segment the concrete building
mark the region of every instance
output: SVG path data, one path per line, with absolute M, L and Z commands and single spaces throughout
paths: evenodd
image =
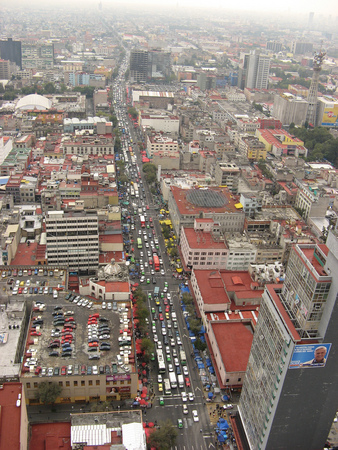
M 195 220 L 194 227 L 182 227 L 180 241 L 180 248 L 184 264 L 188 270 L 195 269 L 209 269 L 213 268 L 220 269 L 225 267 L 226 265 L 228 253 L 228 249 L 223 239 L 220 237 L 218 224 L 214 224 L 213 219 L 202 219 L 196 218 Z
M 295 97 L 294 95 L 287 93 L 283 93 L 274 97 L 273 115 L 283 123 L 283 125 L 289 125 L 292 123 L 301 126 L 305 123 L 308 106 L 307 101 L 301 98 Z
M 238 190 L 238 185 L 240 177 L 241 172 L 239 168 L 236 164 L 225 162 L 217 161 L 215 167 L 215 183 L 220 186 L 227 186 L 230 192 L 237 194 Z
M 168 199 L 168 206 L 175 234 L 179 236 L 181 231 L 181 226 L 188 226 L 192 227 L 196 218 L 211 218 L 215 222 L 220 224 L 220 231 L 241 232 L 243 231 L 245 215 L 241 208 L 236 204 L 235 200 L 230 193 L 227 188 L 195 188 L 188 190 L 181 189 L 175 186 L 171 186 Z
M 242 156 L 246 157 L 249 161 L 253 161 L 266 160 L 267 152 L 264 144 L 258 140 L 258 138 L 251 136 L 244 136 L 239 139 L 239 150 Z
M 148 50 L 134 49 L 130 53 L 130 79 L 131 83 L 144 83 L 147 81 L 148 67 Z
M 34 44 L 22 43 L 22 68 L 25 69 L 45 69 L 43 70 L 53 69 L 54 65 L 54 45 L 51 43 L 40 43 Z
M 8 38 L 6 42 L 6 40 L 0 40 L 0 57 L 5 60 L 8 60 L 14 63 L 21 69 L 22 67 L 21 43 L 21 41 L 13 41 L 13 39 L 12 38 Z
M 147 128 L 151 128 L 158 132 L 170 133 L 174 136 L 178 136 L 179 130 L 179 119 L 177 116 L 163 112 L 154 113 L 150 112 L 142 112 L 140 116 L 140 125 L 143 129 Z
M 62 211 L 48 211 L 46 217 L 46 247 L 48 263 L 55 266 L 67 263 L 70 271 L 81 273 L 87 273 L 96 270 L 98 266 L 99 256 L 98 216 L 94 214 L 74 213 L 65 213 Z
M 318 99 L 317 120 L 316 125 L 319 126 L 328 127 L 338 129 L 338 102 L 336 98 L 327 96 L 319 97 Z
M 169 137 L 165 136 L 161 134 L 157 134 L 155 135 L 147 135 L 146 142 L 147 147 L 146 148 L 148 155 L 151 156 L 157 152 L 167 152 L 169 155 L 172 151 L 174 154 L 178 152 L 178 142 Z
M 73 136 L 69 139 L 66 139 L 63 141 L 62 146 L 66 155 L 77 155 L 81 156 L 90 155 L 114 155 L 114 142 L 112 138 L 105 137 L 99 136 Z
M 337 337 L 337 280 L 332 275 L 338 271 L 338 243 L 336 233 L 330 231 L 326 245 L 295 245 L 291 252 L 283 285 L 267 285 L 262 300 L 239 405 L 239 414 L 250 449 L 274 449 L 296 448 L 313 450 L 324 447 L 337 409 L 338 395 L 336 387 L 336 375 L 338 368 L 338 360 L 334 347 Z M 316 396 L 309 395 L 309 390 L 316 392 Z
M 299 41 L 292 41 L 290 45 L 290 51 L 296 55 L 301 55 L 307 53 L 311 53 L 312 55 L 313 49 L 313 44 L 311 43 Z
M 296 178 L 295 182 L 299 188 L 296 196 L 295 203 L 295 207 L 301 211 L 302 211 L 302 216 L 306 222 L 310 217 L 324 217 L 331 201 L 333 200 L 330 195 L 325 195 L 317 185 L 311 184 L 307 184 Z
M 270 64 L 270 57 L 265 55 L 261 55 L 259 51 L 255 50 L 256 51 L 251 52 L 249 56 L 248 66 L 247 73 L 247 77 L 245 87 L 251 88 L 262 89 L 267 89 L 268 85 L 269 72 Z

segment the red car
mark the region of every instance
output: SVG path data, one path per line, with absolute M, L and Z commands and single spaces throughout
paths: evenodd
M 163 315 L 162 313 L 159 313 L 159 320 L 162 321 L 164 320 Z
M 66 318 L 65 321 L 66 322 L 74 322 L 74 318 L 72 317 L 68 317 L 70 318 Z
M 164 301 L 164 305 L 168 305 L 168 301 L 167 298 L 163 298 L 165 299 L 162 301 Z
M 35 371 L 35 375 L 39 375 L 42 369 L 39 365 L 38 367 L 36 367 Z
M 66 366 L 62 366 L 61 371 L 61 375 L 66 375 L 67 371 L 67 367 Z
M 98 345 L 98 342 L 91 342 L 87 345 L 90 347 L 98 347 L 99 343 Z
M 97 319 L 92 319 L 88 320 L 88 325 L 91 324 L 97 324 Z
M 18 294 L 22 294 L 23 290 L 23 288 L 19 288 L 18 290 Z
M 165 309 L 165 312 L 169 312 L 170 311 L 170 307 L 168 304 Z
M 41 332 L 33 331 L 29 334 L 32 336 L 41 336 Z
M 99 313 L 95 313 L 91 315 L 90 314 L 89 318 L 99 318 Z
M 190 387 L 190 381 L 189 377 L 186 377 L 185 379 L 185 383 L 187 387 Z
M 32 275 L 32 271 L 30 268 L 28 271 L 28 276 L 31 276 Z

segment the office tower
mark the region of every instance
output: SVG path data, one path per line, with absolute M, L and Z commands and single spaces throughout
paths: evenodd
M 267 50 L 269 50 L 275 53 L 281 52 L 283 48 L 283 47 L 282 43 L 274 41 L 268 41 L 266 45 Z
M 300 41 L 292 41 L 290 47 L 290 51 L 296 55 L 300 54 L 299 55 L 307 53 L 312 53 L 313 51 L 313 45 L 314 44 Z
M 98 268 L 99 256 L 99 245 L 98 218 L 96 214 L 74 213 L 66 213 L 63 211 L 48 211 L 46 214 L 46 247 L 48 264 L 55 265 L 68 265 L 70 271 L 81 273 L 89 273 L 94 271 Z
M 292 248 L 283 285 L 266 285 L 262 300 L 239 405 L 239 414 L 250 448 L 254 450 L 270 450 L 293 449 L 316 450 L 324 447 L 336 410 L 338 402 L 337 376 L 338 372 L 338 356 L 335 348 L 338 337 L 338 278 L 330 276 L 338 272 L 338 241 L 336 232 L 331 231 L 328 236 L 327 245 L 303 244 L 296 245 Z
M 132 83 L 137 83 L 139 82 L 144 83 L 147 81 L 148 65 L 148 51 L 139 49 L 135 49 L 130 51 L 130 79 Z
M 315 53 L 314 57 L 313 66 L 313 74 L 309 90 L 308 97 L 308 105 L 307 114 L 306 118 L 307 122 L 313 126 L 316 126 L 317 109 L 318 99 L 318 89 L 319 75 L 322 67 L 322 63 L 326 52 L 320 51 L 319 53 Z
M 247 72 L 249 60 L 249 54 L 245 53 L 240 53 L 239 72 L 238 77 L 238 81 L 237 85 L 240 89 L 244 90 L 245 86 L 246 86 Z
M 18 67 L 22 68 L 21 46 L 21 41 L 13 41 L 12 38 L 8 38 L 7 41 L 3 40 L 0 41 L 0 55 L 1 59 L 8 60 L 15 63 Z
M 249 56 L 246 85 L 245 86 L 249 88 L 260 89 L 267 89 L 268 85 L 268 81 L 270 64 L 270 59 L 268 56 L 262 55 L 256 50 L 251 52 Z
M 313 24 L 314 14 L 314 12 L 310 12 L 309 14 L 308 23 L 308 24 L 310 28 Z
M 171 75 L 171 53 L 162 51 L 162 50 L 153 49 L 148 52 L 148 69 L 147 78 L 154 80 L 163 80 Z

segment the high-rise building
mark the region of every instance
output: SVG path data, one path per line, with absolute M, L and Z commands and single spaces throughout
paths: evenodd
M 248 66 L 247 73 L 247 77 L 245 87 L 257 89 L 267 89 L 268 85 L 269 72 L 270 64 L 270 58 L 265 55 L 261 55 L 259 51 L 255 50 L 256 51 L 251 52 L 249 56 Z
M 148 50 L 133 49 L 130 53 L 130 79 L 132 83 L 140 83 L 138 82 L 144 83 L 147 81 L 148 65 Z
M 15 64 L 21 68 L 22 68 L 21 46 L 21 41 L 13 41 L 13 39 L 8 37 L 7 41 L 3 40 L 0 41 L 0 55 L 1 59 L 8 60 L 15 63 Z
M 331 276 L 338 272 L 338 240 L 335 232 L 329 232 L 327 245 L 305 244 L 295 245 L 291 251 L 284 284 L 266 286 L 262 300 L 239 405 L 239 413 L 249 446 L 253 450 L 305 449 L 312 450 L 324 448 L 336 411 L 338 400 L 337 378 L 338 368 L 338 357 L 335 346 L 338 338 L 338 278 Z
M 130 76 L 131 82 L 146 82 L 150 80 L 163 80 L 171 75 L 171 56 L 170 52 L 165 52 L 161 50 L 154 49 L 150 50 L 135 49 L 130 52 Z
M 79 273 L 89 273 L 94 271 L 98 268 L 99 256 L 99 243 L 98 218 L 96 214 L 74 213 L 66 213 L 63 211 L 48 211 L 46 215 L 46 245 L 48 264 L 53 265 L 69 265 L 69 270 Z
M 292 41 L 290 45 L 290 51 L 295 54 L 299 54 L 312 53 L 313 51 L 313 45 L 314 44 L 305 42 L 299 41 Z
M 275 53 L 281 52 L 283 48 L 283 44 L 279 42 L 273 41 L 268 41 L 266 45 L 267 50 L 269 50 Z
M 249 60 L 249 54 L 245 53 L 240 53 L 239 71 L 238 76 L 238 81 L 237 85 L 240 89 L 244 90 L 246 86 L 247 72 Z

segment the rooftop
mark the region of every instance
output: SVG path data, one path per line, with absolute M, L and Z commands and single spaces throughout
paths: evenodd
M 221 323 L 223 322 L 213 322 L 211 326 L 215 336 L 221 356 L 223 362 L 227 373 L 236 372 L 245 372 L 247 365 L 250 353 L 253 337 L 253 332 L 248 326 L 243 323 L 235 322 Z
M 22 402 L 22 384 L 13 382 L 11 383 L 4 383 L 0 389 L 0 403 L 1 407 L 0 418 L 0 450 L 18 450 L 22 448 L 20 444 L 21 433 L 20 429 L 21 425 L 21 417 L 22 413 L 21 408 L 26 409 L 26 405 Z
M 190 248 L 193 249 L 203 248 L 204 249 L 222 249 L 226 251 L 227 247 L 224 242 L 219 242 L 215 241 L 211 233 L 203 231 L 196 231 L 191 227 L 184 227 L 184 231 Z

